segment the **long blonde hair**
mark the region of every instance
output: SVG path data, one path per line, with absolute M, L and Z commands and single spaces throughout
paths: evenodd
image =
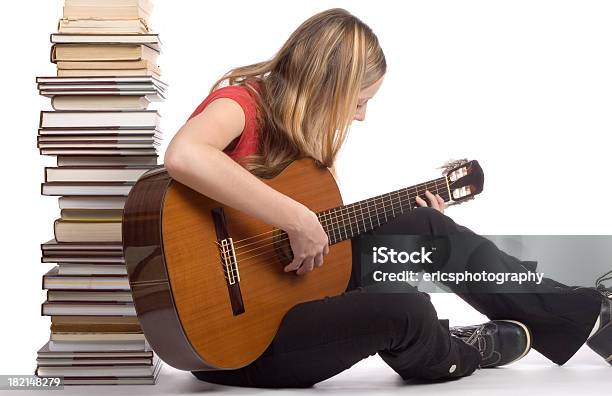
M 357 104 L 359 91 L 380 79 L 386 73 L 386 61 L 376 36 L 367 25 L 344 9 L 335 8 L 321 12 L 309 18 L 296 29 L 272 59 L 257 63 L 232 69 L 213 85 L 211 92 L 223 85 L 242 85 L 247 87 L 258 103 L 259 144 L 257 153 L 242 159 L 243 166 L 260 177 L 270 177 L 278 173 L 293 160 L 308 157 L 315 159 L 319 165 L 331 167 L 339 150 L 346 138 Z M 253 83 L 258 85 L 256 90 Z

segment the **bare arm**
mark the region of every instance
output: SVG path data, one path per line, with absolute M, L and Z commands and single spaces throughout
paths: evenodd
M 221 98 L 213 101 L 199 114 L 184 124 L 172 140 L 167 148 L 164 160 L 165 167 L 172 178 L 207 196 L 259 219 L 288 233 L 295 259 L 285 270 L 296 270 L 301 266 L 297 273 L 300 274 L 322 264 L 322 255 L 328 252 L 327 238 L 315 214 L 302 204 L 271 188 L 234 161 L 222 151 L 230 142 L 241 134 L 245 123 L 245 115 L 239 104 L 229 98 Z

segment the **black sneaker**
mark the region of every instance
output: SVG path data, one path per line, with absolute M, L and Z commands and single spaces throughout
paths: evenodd
M 456 327 L 451 327 L 450 331 L 452 335 L 461 339 L 468 344 L 474 346 L 479 350 L 481 357 L 480 367 L 485 368 L 496 367 L 506 365 L 516 361 L 524 357 L 530 351 L 532 337 L 527 327 L 522 323 L 510 320 L 495 320 L 480 325 Z
M 602 294 L 602 303 L 599 318 L 599 324 L 598 328 L 594 334 L 588 338 L 587 345 L 594 351 L 601 356 L 612 366 L 612 290 L 603 286 L 603 282 L 612 279 L 612 272 L 609 272 L 598 279 L 596 283 L 596 289 Z

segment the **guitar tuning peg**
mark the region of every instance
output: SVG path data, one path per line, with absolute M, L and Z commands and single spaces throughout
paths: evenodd
M 450 159 L 447 161 L 441 166 L 436 169 L 442 169 L 442 175 L 446 175 L 452 170 L 468 162 L 469 162 L 467 158 L 462 158 L 464 159 Z

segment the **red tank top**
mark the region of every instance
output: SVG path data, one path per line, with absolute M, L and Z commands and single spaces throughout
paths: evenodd
M 256 116 L 257 112 L 257 103 L 255 99 L 247 88 L 242 86 L 228 86 L 219 88 L 209 94 L 188 118 L 190 119 L 202 112 L 207 105 L 214 100 L 220 98 L 229 98 L 237 102 L 241 107 L 245 116 L 245 125 L 237 143 L 232 150 L 227 148 L 223 151 L 230 157 L 235 160 L 248 155 L 254 154 L 257 150 L 258 141 L 257 130 L 258 129 Z

